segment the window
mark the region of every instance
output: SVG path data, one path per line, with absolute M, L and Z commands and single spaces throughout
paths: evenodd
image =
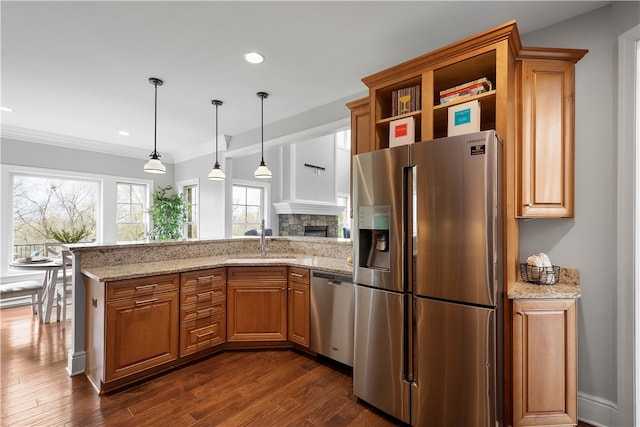
M 69 178 L 56 176 L 16 174 L 13 177 L 13 259 L 21 258 L 36 252 L 43 256 L 59 256 L 60 243 L 86 242 L 95 240 L 98 227 L 97 218 L 100 189 L 98 181 L 76 178 Z
M 263 209 L 264 189 L 260 187 L 247 186 L 243 185 L 233 185 L 232 204 L 232 236 L 242 236 L 247 231 L 251 229 L 260 229 L 261 223 L 263 216 Z
M 186 219 L 185 224 L 184 237 L 188 239 L 193 239 L 198 238 L 198 230 L 199 208 L 198 199 L 199 201 L 198 189 L 198 185 L 187 185 L 182 188 L 182 191 L 186 206 Z
M 349 233 L 350 227 L 349 204 L 349 196 L 337 196 L 337 204 L 344 207 L 343 211 L 338 215 L 338 232 L 339 236 L 345 238 L 349 238 L 351 235 L 345 235 Z
M 349 151 L 350 151 L 351 147 L 351 131 L 352 130 L 348 129 L 347 130 L 336 132 L 335 135 L 336 146 L 339 148 Z
M 143 239 L 146 229 L 146 224 L 145 217 L 148 188 L 146 184 L 138 184 L 117 182 L 117 201 L 116 205 L 117 215 L 116 224 L 117 222 L 117 241 L 133 241 Z

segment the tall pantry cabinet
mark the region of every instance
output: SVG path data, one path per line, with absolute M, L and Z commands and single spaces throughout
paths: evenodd
M 587 50 L 567 49 L 522 48 L 515 20 L 361 79 L 369 89 L 369 97 L 349 103 L 352 120 L 352 154 L 388 148 L 391 123 L 399 119 L 414 119 L 415 142 L 448 136 L 448 108 L 477 99 L 480 105 L 480 130 L 494 129 L 503 142 L 503 171 L 504 309 L 504 425 L 518 425 L 521 419 L 513 420 L 513 400 L 521 401 L 520 390 L 513 390 L 513 366 L 522 364 L 513 360 L 512 301 L 506 297 L 507 288 L 518 280 L 519 250 L 518 217 L 564 217 L 573 215 L 573 66 Z M 486 77 L 491 83 L 491 88 L 483 93 L 457 99 L 440 104 L 440 91 Z M 404 88 L 416 88 L 420 101 L 401 114 L 393 109 L 396 93 Z M 576 365 L 575 354 L 571 353 L 572 359 L 557 362 Z

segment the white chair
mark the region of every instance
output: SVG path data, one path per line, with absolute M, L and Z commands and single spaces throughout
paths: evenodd
M 71 252 L 67 250 L 62 250 L 62 258 L 63 264 L 61 268 L 62 272 L 62 281 L 56 283 L 55 293 L 57 321 L 62 321 L 62 328 L 66 328 L 66 308 L 72 301 L 73 268 L 72 264 L 73 262 L 73 257 Z
M 34 281 L 22 281 L 18 282 L 4 284 L 0 284 L 0 300 L 4 300 L 9 298 L 13 298 L 27 296 L 32 296 L 32 306 L 34 314 L 38 314 L 40 320 L 43 319 L 42 297 L 43 291 L 43 286 L 42 282 Z

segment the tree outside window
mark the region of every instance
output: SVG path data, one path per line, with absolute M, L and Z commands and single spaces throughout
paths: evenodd
M 26 256 L 36 251 L 45 256 L 59 254 L 59 243 L 75 243 L 81 241 L 93 241 L 96 237 L 96 225 L 99 185 L 96 181 L 44 176 L 23 175 L 17 174 L 13 178 L 13 204 L 14 210 L 13 221 L 14 259 Z
M 261 223 L 263 216 L 263 188 L 257 187 L 238 185 L 233 185 L 232 213 L 232 236 L 242 236 L 247 231 L 251 229 L 260 229 Z
M 117 241 L 133 241 L 143 239 L 146 228 L 145 216 L 147 196 L 147 185 L 119 182 L 117 185 L 117 201 L 116 205 L 117 213 Z

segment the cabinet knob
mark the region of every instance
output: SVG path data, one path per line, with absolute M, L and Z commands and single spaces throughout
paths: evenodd
M 525 315 L 521 312 L 516 312 L 519 316 L 523 316 Z

